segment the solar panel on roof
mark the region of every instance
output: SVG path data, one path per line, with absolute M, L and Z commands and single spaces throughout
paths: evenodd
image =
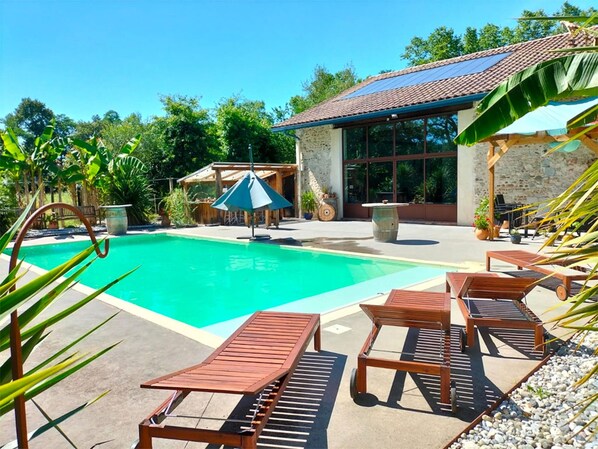
M 502 53 L 449 64 L 442 66 L 387 78 L 375 81 L 343 97 L 346 99 L 414 85 L 422 84 L 467 75 L 483 72 L 511 54 L 511 52 Z

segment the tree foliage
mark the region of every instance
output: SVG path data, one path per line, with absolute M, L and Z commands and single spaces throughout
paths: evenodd
M 216 130 L 208 110 L 201 108 L 198 98 L 183 96 L 163 96 L 161 100 L 166 116 L 155 118 L 150 126 L 158 141 L 157 154 L 154 154 L 153 167 L 157 176 L 166 178 L 171 177 L 180 178 L 220 158 L 221 154 L 218 145 Z
M 221 102 L 216 111 L 216 125 L 221 148 L 224 150 L 226 161 L 249 161 L 248 146 L 252 145 L 254 160 L 265 163 L 276 162 L 289 162 L 294 159 L 294 143 L 292 138 L 283 134 L 272 133 L 271 128 L 274 122 L 273 115 L 266 111 L 264 102 L 244 100 L 238 97 L 232 97 Z
M 500 27 L 489 22 L 481 28 L 467 27 L 462 36 L 456 34 L 453 29 L 442 26 L 437 28 L 426 38 L 417 36 L 412 38 L 401 57 L 407 61 L 409 65 L 414 66 L 485 50 L 541 38 L 565 31 L 559 24 L 553 21 L 545 21 L 526 20 L 520 21 L 513 27 Z M 554 15 L 561 16 L 589 16 L 596 10 L 591 7 L 585 10 L 565 2 Z M 524 18 L 542 17 L 546 15 L 543 9 L 534 11 L 524 10 L 521 15 Z
M 292 112 L 295 114 L 302 112 L 330 98 L 351 87 L 359 82 L 353 67 L 349 66 L 335 73 L 331 73 L 323 66 L 318 65 L 314 70 L 313 77 L 309 80 L 303 83 L 302 88 L 305 95 L 297 95 L 290 98 L 289 103 Z

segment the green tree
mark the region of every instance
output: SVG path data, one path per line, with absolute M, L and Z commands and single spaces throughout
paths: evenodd
M 94 137 L 101 137 L 103 133 L 106 123 L 98 114 L 93 115 L 90 121 L 80 121 L 76 123 L 75 131 L 72 136 L 79 139 L 84 140 L 88 140 Z
M 216 124 L 221 147 L 225 152 L 227 161 L 249 161 L 248 147 L 251 143 L 255 161 L 264 163 L 273 162 L 289 162 L 289 154 L 294 151 L 294 143 L 291 137 L 278 133 L 272 133 L 271 128 L 274 123 L 272 115 L 266 112 L 264 102 L 246 100 L 235 96 L 220 103 L 217 108 L 216 115 Z
M 35 137 L 42 135 L 45 129 L 51 122 L 54 117 L 54 112 L 43 103 L 41 101 L 29 98 L 23 98 L 16 108 L 14 112 L 8 114 L 3 121 L 6 127 L 12 129 L 16 136 L 23 139 L 24 148 L 29 152 L 33 149 Z
M 335 73 L 331 73 L 323 66 L 318 65 L 314 70 L 313 78 L 302 84 L 304 95 L 297 95 L 292 97 L 289 102 L 293 114 L 297 114 L 310 108 L 334 96 L 358 83 L 359 81 L 352 66 L 349 66 Z
M 457 35 L 452 28 L 442 27 L 436 28 L 426 39 L 418 36 L 412 38 L 401 57 L 407 61 L 409 65 L 414 66 L 468 54 L 484 50 L 536 39 L 563 32 L 563 28 L 553 21 L 536 21 L 524 20 L 519 22 L 512 28 L 507 27 L 501 28 L 494 24 L 489 23 L 479 29 L 468 26 L 462 36 Z M 595 12 L 594 7 L 584 10 L 565 2 L 556 14 L 566 16 L 589 16 Z M 536 11 L 523 10 L 522 18 L 532 18 L 545 16 L 545 12 L 541 9 Z
M 198 98 L 183 96 L 162 96 L 161 101 L 167 116 L 154 118 L 150 126 L 151 130 L 158 139 L 158 146 L 160 151 L 158 163 L 153 168 L 157 171 L 156 176 L 163 178 L 173 177 L 178 178 L 190 173 L 220 158 L 222 154 L 219 148 L 215 125 L 207 109 L 201 108 Z

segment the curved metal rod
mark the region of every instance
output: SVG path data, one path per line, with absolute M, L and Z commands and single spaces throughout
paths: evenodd
M 109 250 L 109 240 L 105 240 L 105 245 L 104 252 L 101 251 L 94 232 L 89 222 L 82 212 L 75 206 L 65 203 L 50 203 L 39 208 L 25 221 L 15 240 L 9 266 L 9 272 L 13 270 L 16 266 L 19 251 L 26 234 L 29 229 L 40 215 L 51 209 L 67 209 L 74 213 L 84 225 L 93 243 L 96 254 L 101 258 L 105 258 Z M 21 339 L 20 327 L 18 321 L 18 314 L 16 310 L 11 313 L 10 341 L 13 381 L 23 377 L 23 363 Z M 21 449 L 28 449 L 28 442 L 26 416 L 25 401 L 24 395 L 20 395 L 14 399 L 15 419 L 17 434 L 18 447 Z M 17 285 L 14 285 L 9 291 L 14 291 Z
M 15 240 L 9 266 L 9 271 L 11 271 L 16 265 L 20 248 L 27 232 L 37 218 L 39 216 L 50 209 L 67 209 L 74 213 L 78 217 L 85 227 L 94 246 L 96 254 L 101 258 L 105 258 L 107 256 L 109 249 L 109 240 L 105 240 L 105 245 L 104 252 L 101 251 L 94 232 L 89 222 L 82 212 L 76 207 L 70 204 L 64 203 L 50 203 L 39 208 L 25 221 Z

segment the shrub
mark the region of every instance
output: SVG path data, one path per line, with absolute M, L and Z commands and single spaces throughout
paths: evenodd
M 192 225 L 195 223 L 192 217 L 187 197 L 184 191 L 180 188 L 176 188 L 163 200 L 164 207 L 169 216 L 170 219 L 174 225 L 178 227 Z
M 301 198 L 301 207 L 305 213 L 314 213 L 317 208 L 317 202 L 316 197 L 313 191 L 309 190 L 302 193 Z
M 108 182 L 105 187 L 104 192 L 110 204 L 131 204 L 132 206 L 127 208 L 127 217 L 130 225 L 139 225 L 148 223 L 152 205 L 152 190 L 149 182 L 146 176 L 146 169 L 144 164 L 134 156 L 117 157 L 110 162 L 108 170 Z

